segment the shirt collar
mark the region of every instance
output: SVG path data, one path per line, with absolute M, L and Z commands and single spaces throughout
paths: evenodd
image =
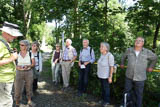
M 68 49 L 70 49 L 71 45 L 67 47 L 66 45 L 67 50 Z
M 82 48 L 85 49 L 89 50 L 90 49 L 89 45 L 87 48 Z

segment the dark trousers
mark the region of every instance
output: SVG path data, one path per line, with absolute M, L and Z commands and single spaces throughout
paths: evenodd
M 79 73 L 79 77 L 78 88 L 78 92 L 83 93 L 85 93 L 87 89 L 88 81 L 88 75 L 90 71 L 90 68 L 91 64 L 88 64 L 85 69 L 80 69 Z
M 109 103 L 110 101 L 110 87 L 108 81 L 108 79 L 102 79 L 100 78 L 101 85 L 102 91 L 102 98 L 104 102 L 105 103 Z
M 33 92 L 35 92 L 38 88 L 38 78 L 37 78 L 33 80 Z
M 134 106 L 137 107 L 142 107 L 143 92 L 144 86 L 144 81 L 134 81 L 126 77 L 125 82 L 125 93 L 129 93 L 133 92 L 133 93 L 132 97 L 134 98 L 131 98 L 133 101 Z

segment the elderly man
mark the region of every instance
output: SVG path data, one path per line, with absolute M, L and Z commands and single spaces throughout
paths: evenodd
M 16 67 L 14 62 L 17 58 L 18 57 L 17 52 L 14 52 L 10 47 L 9 43 L 13 41 L 13 40 L 19 36 L 23 36 L 18 29 L 19 28 L 18 25 L 6 22 L 5 22 L 2 29 L 1 27 L 0 29 L 2 32 L 2 36 L 0 36 L 0 107 L 12 107 L 13 102 L 11 93 L 14 80 L 16 72 Z
M 88 82 L 88 75 L 90 71 L 91 66 L 92 62 L 93 64 L 95 60 L 95 56 L 93 48 L 92 49 L 89 45 L 89 40 L 87 39 L 83 39 L 83 48 L 80 52 L 79 61 L 79 65 L 80 69 L 79 76 L 78 91 L 78 96 L 80 96 L 84 93 L 85 93 L 87 88 Z
M 151 51 L 145 48 L 143 48 L 144 42 L 144 38 L 140 37 L 138 37 L 135 41 L 134 47 L 132 47 L 126 50 L 126 51 L 122 57 L 121 62 L 121 68 L 124 68 L 124 63 L 126 58 L 128 59 L 128 63 L 127 67 L 125 83 L 125 93 L 129 93 L 130 94 L 132 90 L 134 92 L 133 96 L 135 96 L 136 97 L 130 99 L 136 99 L 133 101 L 133 105 L 136 107 L 142 107 L 142 101 L 143 95 L 144 83 L 147 77 L 146 76 L 146 71 L 147 69 L 150 73 L 152 71 L 154 66 L 155 66 L 157 60 L 157 56 Z M 150 60 L 150 64 L 148 67 L 148 63 Z
M 72 43 L 71 39 L 67 39 L 66 42 L 66 46 L 63 51 L 62 60 L 61 67 L 62 65 L 62 70 L 63 84 L 63 90 L 67 89 L 69 85 L 70 75 L 71 67 L 73 66 L 74 62 L 77 57 L 77 53 L 74 47 L 70 45 L 72 44 Z

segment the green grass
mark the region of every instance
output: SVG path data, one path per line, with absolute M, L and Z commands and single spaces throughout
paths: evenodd
M 52 75 L 51 68 L 51 64 L 50 60 L 46 60 L 48 61 L 43 62 L 43 70 L 42 75 L 47 76 L 45 77 L 50 77 Z

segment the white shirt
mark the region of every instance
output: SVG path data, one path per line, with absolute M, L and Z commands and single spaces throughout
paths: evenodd
M 97 74 L 99 78 L 106 79 L 109 77 L 109 68 L 110 66 L 114 66 L 114 57 L 109 51 L 106 55 L 102 55 L 102 53 L 98 61 L 97 68 L 98 69 Z
M 136 57 L 138 57 L 138 56 L 140 52 L 141 51 L 135 51 Z
M 18 63 L 16 64 L 21 66 L 22 64 L 22 66 L 27 65 L 31 65 L 31 60 L 32 58 L 33 60 L 34 56 L 35 55 L 31 54 L 31 59 L 29 53 L 28 51 L 26 55 L 24 58 L 23 58 L 19 52 L 18 57 L 18 61 L 17 59 Z
M 40 52 L 39 53 L 39 59 L 38 56 L 38 52 L 34 53 L 33 53 L 35 60 L 35 68 L 37 71 L 38 69 L 40 73 L 42 70 L 42 56 Z

